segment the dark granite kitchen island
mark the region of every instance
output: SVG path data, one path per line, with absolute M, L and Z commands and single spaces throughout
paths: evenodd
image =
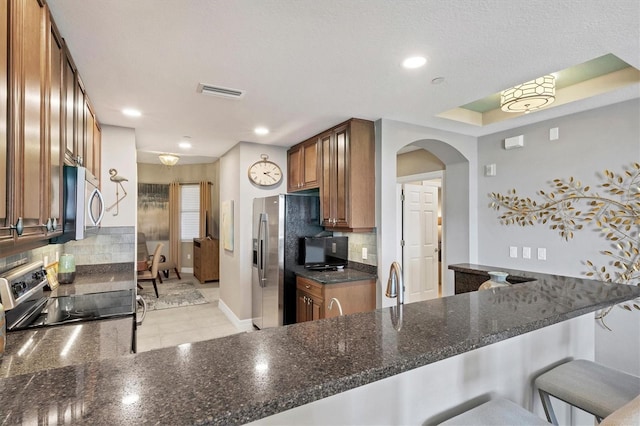
M 402 327 L 392 320 L 390 307 L 363 313 L 230 336 L 224 338 L 82 364 L 15 376 L 0 380 L 0 404 L 6 424 L 26 423 L 39 418 L 58 418 L 70 423 L 103 424 L 132 423 L 183 424 L 242 424 L 312 403 L 339 397 L 341 392 L 353 390 L 449 360 L 459 355 L 503 341 L 516 342 L 518 338 L 583 316 L 598 309 L 640 296 L 640 287 L 609 285 L 590 280 L 539 274 L 538 279 L 508 288 L 468 293 L 404 306 Z

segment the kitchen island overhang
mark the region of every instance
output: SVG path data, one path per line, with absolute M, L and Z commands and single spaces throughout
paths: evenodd
M 404 305 L 402 326 L 398 332 L 391 315 L 392 308 L 242 334 L 97 362 L 0 379 L 0 405 L 8 415 L 9 423 L 18 422 L 27 415 L 25 407 L 42 412 L 55 408 L 82 406 L 82 410 L 71 410 L 79 416 L 76 421 L 99 423 L 130 422 L 151 422 L 189 424 L 240 424 L 263 418 L 498 342 L 574 318 L 640 296 L 640 288 L 538 273 L 536 280 L 501 289 L 469 293 Z M 28 393 L 27 388 L 41 391 Z

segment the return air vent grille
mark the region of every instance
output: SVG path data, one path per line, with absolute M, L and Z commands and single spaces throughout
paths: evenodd
M 243 97 L 246 92 L 241 90 L 235 89 L 227 88 L 200 83 L 197 88 L 197 92 L 203 94 L 222 97 L 234 99 L 239 99 Z

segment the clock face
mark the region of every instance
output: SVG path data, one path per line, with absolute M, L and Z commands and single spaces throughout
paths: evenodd
M 278 165 L 270 161 L 258 161 L 251 166 L 248 171 L 249 179 L 256 184 L 262 186 L 272 186 L 278 184 L 282 179 L 282 171 Z

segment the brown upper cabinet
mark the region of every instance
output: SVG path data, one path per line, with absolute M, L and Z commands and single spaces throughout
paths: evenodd
M 310 189 L 319 188 L 322 214 L 322 225 L 331 230 L 354 232 L 370 232 L 375 226 L 375 155 L 374 122 L 358 119 L 351 119 L 289 149 L 288 154 L 288 191 L 293 192 Z
M 322 225 L 329 229 L 337 231 L 362 232 L 371 231 L 375 226 L 375 155 L 374 122 L 354 118 L 320 135 L 319 140 L 322 152 L 322 182 L 320 188 L 320 198 L 322 214 Z
M 316 137 L 296 145 L 287 151 L 288 162 L 288 192 L 294 192 L 304 190 L 319 188 L 320 184 L 321 170 L 321 163 L 319 155 L 319 148 L 318 139 Z
M 82 126 L 78 137 L 76 126 L 78 113 L 76 91 L 80 81 L 63 39 L 57 30 L 44 0 L 0 0 L 0 68 L 3 73 L 0 77 L 0 166 L 0 250 L 5 256 L 47 244 L 49 239 L 61 235 L 63 222 L 63 165 L 66 159 L 67 150 L 71 150 L 70 160 L 77 157 L 77 140 L 84 142 L 86 129 Z M 89 138 L 91 142 L 93 170 L 99 172 L 100 131 L 95 115 L 91 113 L 91 130 Z M 84 115 L 86 96 L 82 88 L 82 114 Z M 68 164 L 77 165 L 76 161 L 67 161 Z
M 6 158 L 5 162 L 6 172 L 6 196 L 3 202 L 6 208 L 0 244 L 4 250 L 9 250 L 17 244 L 29 244 L 45 238 L 47 234 L 46 224 L 48 193 L 48 154 L 49 150 L 47 138 L 45 101 L 47 86 L 46 47 L 47 33 L 46 26 L 47 18 L 45 5 L 36 0 L 9 1 L 8 8 L 8 26 L 5 32 L 8 36 L 8 55 L 6 67 L 8 71 L 7 114 L 3 118 L 7 127 Z

